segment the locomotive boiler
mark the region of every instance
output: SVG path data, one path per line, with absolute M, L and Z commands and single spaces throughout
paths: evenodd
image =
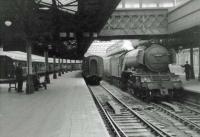
M 138 48 L 131 51 L 126 54 L 124 60 L 124 66 L 128 68 L 140 69 L 147 70 L 154 72 L 164 72 L 168 71 L 168 64 L 172 63 L 171 56 L 167 49 L 162 46 L 155 44 L 154 44 L 147 48 L 145 47 L 138 47 Z
M 105 66 L 110 66 L 106 70 L 106 74 L 109 74 L 111 81 L 119 86 L 123 89 L 127 91 L 136 96 L 146 99 L 151 100 L 157 98 L 173 98 L 176 93 L 182 88 L 182 84 L 178 76 L 170 72 L 168 65 L 173 63 L 174 53 L 162 46 L 158 44 L 152 44 L 148 43 L 150 44 L 139 46 L 134 49 L 123 53 L 117 54 L 107 57 L 110 61 Z

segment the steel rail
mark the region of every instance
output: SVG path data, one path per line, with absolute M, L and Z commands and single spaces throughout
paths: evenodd
M 154 131 L 154 134 L 155 132 L 157 136 L 166 137 L 173 137 L 161 129 L 149 122 L 140 116 L 137 112 L 133 110 L 123 102 L 119 99 L 113 94 L 105 87 L 103 85 L 99 85 L 104 89 L 110 94 L 120 103 L 125 107 L 133 114 L 144 123 Z
M 195 129 L 199 134 L 200 132 L 200 126 L 191 121 L 188 120 L 184 118 L 183 117 L 176 114 L 172 112 L 161 106 L 154 103 L 151 103 L 152 105 L 158 108 L 162 111 L 166 113 L 172 117 L 178 120 L 182 123 L 186 125 L 189 125 L 190 130 L 191 129 Z
M 117 124 L 109 113 L 106 111 L 107 114 L 112 122 L 115 126 L 121 133 L 123 137 L 129 137 L 121 130 L 123 129 L 119 128 Z
M 197 110 L 188 106 L 184 106 L 184 108 L 182 109 L 188 109 L 190 111 L 200 115 L 200 111 Z M 181 106 L 183 106 L 180 102 L 174 102 L 177 104 Z M 187 104 L 186 103 L 186 105 L 187 105 Z
M 113 123 L 113 119 L 110 118 L 110 114 L 109 116 L 106 110 L 105 110 L 98 99 L 94 94 L 91 88 L 88 86 L 88 88 L 96 104 L 97 104 L 104 115 L 107 121 L 110 125 L 110 127 L 113 131 L 113 132 L 115 135 L 115 137 L 127 137 L 125 136 L 121 136 L 120 134 L 116 128 L 116 127 Z
M 200 107 L 200 105 L 198 104 L 196 104 L 190 101 L 184 101 L 182 102 L 188 105 L 190 105 L 199 109 Z M 181 102 L 181 101 L 180 100 L 180 102 Z

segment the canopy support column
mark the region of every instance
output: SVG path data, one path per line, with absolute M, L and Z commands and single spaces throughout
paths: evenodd
M 66 74 L 68 71 L 68 67 L 67 58 L 66 61 Z
M 71 72 L 72 70 L 72 60 L 70 58 L 70 67 L 71 65 L 70 70 Z
M 54 55 L 53 57 L 53 79 L 57 79 L 56 68 L 56 59 Z
M 61 76 L 61 70 L 62 72 L 61 63 L 61 59 L 59 58 L 58 62 L 59 60 L 59 67 L 58 76 Z
M 62 70 L 62 74 L 64 74 L 64 69 L 63 60 L 62 58 L 61 64 Z
M 193 53 L 193 48 L 190 48 L 190 58 L 191 72 L 191 79 L 195 79 L 194 70 L 194 66 Z
M 49 73 L 49 69 L 48 56 L 48 51 L 46 50 L 44 51 L 45 63 L 45 79 L 46 83 L 50 84 L 48 83 L 50 83 Z
M 31 43 L 27 41 L 26 44 L 27 58 L 27 75 L 26 90 L 26 94 L 32 94 L 34 91 L 33 78 L 32 63 L 32 58 L 31 54 L 32 52 L 32 48 Z

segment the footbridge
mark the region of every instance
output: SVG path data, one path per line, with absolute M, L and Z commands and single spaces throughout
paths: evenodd
M 133 9 L 115 10 L 101 31 L 99 35 L 100 37 L 125 38 L 142 38 L 156 36 L 165 36 L 169 34 L 172 34 L 195 27 L 200 25 L 200 0 L 192 0 L 180 6 L 171 9 L 165 8 L 154 8 L 142 9 L 144 8 Z

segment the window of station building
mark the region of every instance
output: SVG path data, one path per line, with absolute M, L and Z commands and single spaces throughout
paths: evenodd
M 179 6 L 189 1 L 192 1 L 190 0 L 121 0 L 121 1 L 118 6 L 117 9 L 130 9 L 145 8 L 168 8 L 172 7 Z
M 147 4 L 143 3 L 142 6 L 142 8 L 153 8 L 157 7 L 157 4 L 153 3 L 149 3 Z
M 142 8 L 154 8 L 158 7 L 159 2 L 161 1 L 159 0 L 141 0 L 142 4 Z
M 159 7 L 161 7 L 165 8 L 166 6 L 166 8 L 170 7 L 174 7 L 176 2 L 176 0 L 160 0 Z
M 125 4 L 125 8 L 140 8 L 140 0 L 124 0 Z
M 159 7 L 167 8 L 170 7 L 174 7 L 174 3 L 161 3 L 160 2 Z

